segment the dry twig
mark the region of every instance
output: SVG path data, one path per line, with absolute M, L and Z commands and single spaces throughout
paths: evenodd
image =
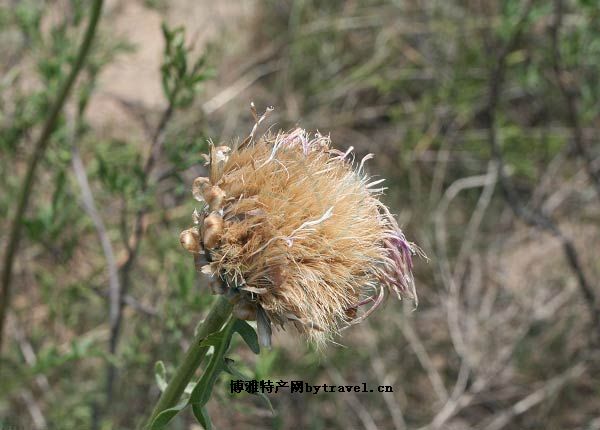
M 598 331 L 600 327 L 600 310 L 597 303 L 596 294 L 584 272 L 577 250 L 571 241 L 550 218 L 539 212 L 528 208 L 522 204 L 507 174 L 501 149 L 498 141 L 496 129 L 496 111 L 499 103 L 506 70 L 506 60 L 509 54 L 513 51 L 520 40 L 530 10 L 534 0 L 528 2 L 523 14 L 510 39 L 501 50 L 496 63 L 491 73 L 489 81 L 489 95 L 485 118 L 488 131 L 488 140 L 493 158 L 498 164 L 498 176 L 501 189 L 504 197 L 514 214 L 528 224 L 549 233 L 560 241 L 569 266 L 576 277 L 583 297 L 589 310 L 595 330 L 592 330 L 594 341 L 598 341 Z

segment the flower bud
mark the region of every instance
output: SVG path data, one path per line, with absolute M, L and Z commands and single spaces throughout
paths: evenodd
M 192 192 L 195 199 L 199 201 L 205 201 L 204 194 L 207 189 L 210 188 L 210 182 L 209 178 L 203 177 L 199 177 L 194 180 L 192 188 Z
M 203 228 L 203 242 L 205 247 L 210 249 L 216 247 L 222 235 L 223 229 L 223 218 L 219 215 L 215 213 L 212 213 L 204 219 Z
M 183 248 L 192 253 L 198 253 L 202 252 L 202 248 L 200 240 L 200 234 L 196 228 L 191 228 L 184 231 L 180 234 L 180 242 Z
M 217 186 L 213 186 L 206 189 L 204 193 L 204 201 L 208 204 L 210 211 L 215 211 L 221 208 L 223 200 L 225 196 L 225 192 L 221 188 Z

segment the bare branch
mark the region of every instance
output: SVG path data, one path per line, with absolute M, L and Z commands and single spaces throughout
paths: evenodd
M 404 311 L 404 317 L 400 325 L 400 327 L 404 336 L 407 340 L 424 370 L 425 370 L 436 395 L 441 402 L 446 402 L 448 399 L 448 393 L 441 377 L 439 373 L 433 364 L 428 353 L 414 329 L 411 321 Z
M 501 430 L 510 423 L 512 419 L 527 412 L 530 409 L 541 403 L 561 389 L 570 381 L 579 377 L 585 372 L 586 366 L 582 361 L 559 375 L 549 380 L 541 387 L 519 401 L 506 410 L 500 413 L 488 424 L 482 430 Z
M 121 297 L 123 307 L 125 305 L 140 313 L 153 318 L 161 318 L 160 313 L 154 308 L 142 303 L 134 297 L 126 294 Z M 92 291 L 104 298 L 109 297 L 109 293 L 98 288 L 92 288 Z
M 262 64 L 257 66 L 241 77 L 202 105 L 202 108 L 206 115 L 214 112 L 225 105 L 261 78 L 278 70 L 280 66 L 275 62 L 271 62 L 266 64 Z
M 351 408 L 360 420 L 365 430 L 377 430 L 378 428 L 372 416 L 368 410 L 360 401 L 354 392 L 348 392 L 345 398 Z M 331 377 L 336 385 L 347 385 L 347 382 L 337 368 L 330 364 L 326 366 L 327 372 Z
M 563 10 L 563 0 L 554 0 L 554 18 L 552 26 L 550 28 L 552 43 L 552 60 L 554 73 L 556 77 L 559 89 L 566 103 L 567 111 L 567 119 L 572 132 L 573 141 L 578 154 L 584 163 L 585 169 L 594 187 L 599 198 L 600 198 L 600 171 L 594 167 L 593 158 L 584 140 L 583 132 L 579 117 L 576 96 L 576 90 L 572 87 L 573 79 L 569 79 L 565 70 L 560 49 L 560 30 L 562 26 Z
M 392 378 L 386 368 L 386 365 L 378 347 L 376 338 L 367 334 L 365 337 L 368 341 L 372 352 L 372 356 L 371 365 L 374 372 L 379 381 L 380 385 L 393 385 L 393 383 L 396 378 Z M 393 392 L 383 392 L 381 394 L 392 419 L 395 430 L 404 430 L 407 428 L 403 412 Z M 363 331 L 367 332 L 367 330 L 363 328 Z
M 116 316 L 114 322 L 111 326 L 109 344 L 109 352 L 113 355 L 116 351 L 121 331 L 123 315 L 123 309 L 125 302 L 123 298 L 127 293 L 129 289 L 131 281 L 131 272 L 136 260 L 144 231 L 145 219 L 147 213 L 149 209 L 148 205 L 143 205 L 136 213 L 134 224 L 133 234 L 129 241 L 128 246 L 126 259 L 120 268 L 120 275 L 121 285 Z M 175 107 L 171 102 L 163 113 L 151 141 L 151 145 L 150 152 L 144 165 L 142 178 L 141 193 L 144 194 L 148 192 L 154 167 L 161 153 L 164 144 L 167 126 L 172 117 Z M 107 371 L 106 389 L 107 397 L 107 405 L 111 405 L 114 382 L 116 373 L 116 367 L 110 362 Z
M 21 396 L 25 404 L 32 419 L 34 426 L 35 430 L 43 430 L 48 428 L 48 426 L 45 418 L 39 404 L 38 403 L 30 390 L 25 388 L 21 392 Z
M 549 233 L 560 241 L 569 266 L 577 278 L 581 292 L 589 309 L 595 329 L 591 332 L 594 339 L 598 339 L 598 329 L 600 329 L 600 310 L 597 305 L 596 295 L 589 281 L 584 273 L 578 254 L 572 242 L 556 225 L 552 220 L 543 214 L 525 207 L 521 202 L 507 174 L 500 146 L 498 142 L 496 128 L 496 112 L 505 75 L 507 57 L 519 41 L 533 1 L 530 0 L 510 40 L 502 50 L 497 62 L 491 73 L 489 81 L 489 96 L 485 119 L 488 131 L 488 141 L 490 145 L 492 157 L 498 164 L 498 176 L 501 189 L 504 197 L 514 214 L 526 223 Z
M 31 367 L 35 366 L 37 362 L 37 356 L 33 347 L 25 335 L 17 319 L 8 317 L 8 325 L 11 326 L 11 331 L 22 353 L 26 363 Z M 23 388 L 20 395 L 27 408 L 36 429 L 42 430 L 47 428 L 47 422 L 40 406 L 33 394 L 29 389 Z M 47 377 L 43 374 L 35 375 L 35 382 L 42 392 L 46 393 L 50 391 L 50 386 Z
M 91 11 L 85 34 L 70 72 L 62 84 L 54 102 L 50 107 L 49 113 L 42 130 L 36 142 L 31 156 L 28 162 L 27 171 L 20 190 L 18 204 L 11 224 L 9 236 L 2 267 L 2 272 L 0 296 L 0 349 L 2 346 L 4 322 L 9 305 L 14 259 L 18 251 L 21 235 L 23 218 L 26 212 L 32 192 L 35 175 L 39 161 L 43 158 L 53 133 L 57 125 L 59 116 L 68 97 L 83 67 L 93 41 L 103 5 L 103 0 L 95 0 L 91 7 Z
M 106 260 L 109 283 L 109 323 L 112 330 L 117 323 L 121 293 L 121 287 L 116 263 L 112 246 L 104 223 L 96 207 L 94 199 L 89 183 L 84 165 L 80 155 L 79 150 L 74 141 L 72 147 L 72 167 L 81 192 L 81 198 L 84 209 L 93 222 L 102 247 L 103 252 Z

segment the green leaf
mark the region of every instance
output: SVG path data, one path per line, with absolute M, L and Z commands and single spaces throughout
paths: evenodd
M 264 347 L 269 348 L 271 347 L 271 339 L 272 335 L 271 324 L 270 320 L 266 313 L 261 306 L 257 306 L 257 327 L 258 335 L 260 340 L 260 344 Z
M 275 362 L 278 357 L 277 350 L 272 350 L 268 351 L 264 351 L 261 355 L 260 360 L 257 360 L 255 367 L 255 379 L 261 380 L 262 379 L 268 379 L 268 375 L 270 375 L 274 366 Z
M 252 351 L 256 354 L 260 354 L 260 348 L 257 334 L 253 327 L 245 321 L 241 320 L 236 320 L 234 326 L 234 330 L 239 333 L 242 338 Z
M 150 427 L 150 430 L 160 430 L 164 428 L 168 422 L 186 407 L 187 405 L 186 403 L 182 403 L 174 407 L 167 409 L 161 412 L 153 421 Z
M 165 41 L 165 43 L 167 47 L 172 39 L 172 33 L 168 27 L 168 26 L 164 20 L 161 24 L 161 30 L 162 30 Z
M 225 357 L 224 362 L 225 371 L 240 380 L 247 381 L 251 380 L 251 377 L 246 376 L 237 369 L 233 367 L 234 360 Z M 256 395 L 263 399 L 273 414 L 276 413 L 269 398 L 265 394 L 261 392 L 251 394 Z
M 225 364 L 224 359 L 226 353 L 229 347 L 234 330 L 236 320 L 232 319 L 220 332 L 209 335 L 201 344 L 205 346 L 213 346 L 214 350 L 213 354 L 202 376 L 192 391 L 189 402 L 192 406 L 199 407 L 205 406 L 211 396 L 214 385 L 219 375 L 224 369 Z
M 219 354 L 213 354 L 207 368 L 201 378 L 192 391 L 189 401 L 190 404 L 198 406 L 204 406 L 210 398 L 215 383 L 219 375 L 223 369 L 222 358 Z
M 213 428 L 211 419 L 205 406 L 192 405 L 192 408 L 194 415 L 199 423 L 203 426 L 205 430 L 212 430 Z
M 155 367 L 155 376 L 156 382 L 161 392 L 163 392 L 166 388 L 168 384 L 166 378 L 166 369 L 163 362 L 159 360 L 159 361 L 156 362 Z
M 189 397 L 193 391 L 193 390 L 197 384 L 197 382 L 193 381 L 194 382 L 189 382 L 184 390 L 184 396 L 187 396 L 189 399 Z
M 212 346 L 216 348 L 216 347 L 220 346 L 224 339 L 223 332 L 217 332 L 211 334 L 202 340 L 200 344 L 202 346 L 208 346 L 206 347 Z

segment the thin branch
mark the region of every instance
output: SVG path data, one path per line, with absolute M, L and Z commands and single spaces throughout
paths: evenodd
M 514 404 L 509 408 L 497 415 L 489 424 L 484 427 L 484 430 L 500 430 L 507 426 L 514 418 L 525 413 L 530 409 L 539 404 L 549 397 L 553 395 L 566 385 L 570 381 L 579 377 L 586 371 L 586 363 L 580 362 L 559 375 L 549 380 L 541 387 Z
M 246 89 L 263 77 L 276 71 L 279 69 L 279 65 L 275 61 L 265 64 L 261 64 L 248 72 L 202 105 L 202 108 L 205 114 L 211 114 L 228 103 Z
M 38 360 L 34 348 L 25 335 L 24 331 L 23 331 L 17 318 L 9 318 L 9 325 L 11 326 L 12 330 L 11 330 L 15 340 L 18 344 L 25 361 L 30 367 L 34 367 Z M 36 383 L 41 390 L 45 393 L 50 392 L 50 384 L 45 374 L 40 374 L 35 376 Z
M 433 363 L 426 349 L 418 335 L 415 331 L 411 320 L 405 311 L 403 314 L 404 317 L 400 325 L 402 332 L 415 354 L 421 365 L 425 371 L 432 386 L 433 390 L 441 403 L 448 401 L 448 394 L 442 378 Z
M 109 322 L 111 329 L 116 325 L 118 316 L 119 302 L 121 295 L 121 287 L 116 263 L 112 246 L 104 223 L 96 207 L 83 162 L 80 156 L 79 150 L 74 142 L 72 146 L 72 167 L 81 192 L 81 196 L 84 209 L 93 222 L 101 244 L 106 261 L 109 281 Z
M 126 294 L 121 297 L 122 304 L 127 306 L 136 311 L 153 318 L 161 318 L 160 313 L 154 308 L 144 304 L 134 297 Z M 110 293 L 96 287 L 92 287 L 92 291 L 98 295 L 104 298 L 108 298 Z
M 551 219 L 543 214 L 525 207 L 521 202 L 507 174 L 500 146 L 497 139 L 496 124 L 496 112 L 506 71 L 506 60 L 509 54 L 516 46 L 519 41 L 533 2 L 531 0 L 527 5 L 523 14 L 510 40 L 501 51 L 496 64 L 491 73 L 489 84 L 489 96 L 485 119 L 488 131 L 488 141 L 490 145 L 492 157 L 498 164 L 498 179 L 504 197 L 514 214 L 528 224 L 551 234 L 560 241 L 569 266 L 577 278 L 579 287 L 591 314 L 594 330 L 592 331 L 594 338 L 598 338 L 597 330 L 600 329 L 600 310 L 597 305 L 596 294 L 585 274 L 578 254 L 572 242 L 558 227 Z
M 492 199 L 497 182 L 498 172 L 498 167 L 496 162 L 490 161 L 488 165 L 487 175 L 488 181 L 483 185 L 483 189 L 478 200 L 475 208 L 470 218 L 465 231 L 463 240 L 459 250 L 453 274 L 454 282 L 459 282 L 463 277 L 467 271 L 467 260 L 474 245 L 477 234 L 485 213 Z
M 8 325 L 11 329 L 12 334 L 19 347 L 27 365 L 34 367 L 37 362 L 37 356 L 33 347 L 25 335 L 24 331 L 21 329 L 20 324 L 16 317 L 11 318 L 8 316 Z M 20 395 L 26 406 L 34 424 L 35 429 L 43 430 L 47 428 L 47 422 L 40 406 L 33 394 L 28 388 L 23 388 Z M 50 391 L 50 384 L 45 374 L 39 374 L 35 376 L 35 382 L 44 395 Z
M 57 125 L 59 116 L 83 66 L 91 47 L 103 6 L 103 0 L 94 0 L 91 9 L 88 25 L 77 55 L 69 75 L 61 86 L 56 99 L 50 108 L 49 113 L 40 135 L 35 144 L 34 149 L 28 164 L 26 175 L 20 190 L 18 205 L 11 224 L 8 242 L 3 262 L 0 297 L 0 349 L 2 346 L 4 323 L 9 306 L 14 259 L 17 253 L 21 237 L 23 218 L 26 212 L 33 187 L 36 172 L 39 161 L 43 158 L 53 133 Z
M 429 424 L 419 429 L 420 430 L 436 430 L 444 428 L 448 420 L 449 420 L 465 408 L 469 406 L 475 397 L 475 393 L 469 392 L 465 392 L 470 374 L 470 370 L 468 365 L 465 360 L 463 360 L 452 392 L 448 400 L 438 412 Z
M 586 171 L 594 187 L 599 198 L 600 198 L 600 171 L 594 167 L 593 158 L 584 140 L 583 130 L 580 122 L 575 89 L 571 86 L 564 66 L 560 49 L 560 30 L 562 26 L 563 10 L 563 0 L 554 0 L 554 19 L 551 27 L 552 51 L 552 61 L 554 73 L 556 77 L 559 89 L 566 103 L 567 111 L 567 119 L 572 132 L 573 141 L 578 154 L 583 161 Z
M 27 408 L 33 422 L 35 430 L 43 430 L 48 428 L 46 420 L 40 406 L 35 399 L 32 392 L 28 389 L 24 388 L 21 393 L 21 397 Z
M 368 330 L 370 330 L 363 327 L 363 331 L 368 335 L 364 338 L 368 339 L 369 346 L 372 352 L 372 356 L 371 365 L 376 377 L 379 381 L 380 385 L 393 385 L 397 376 L 391 377 L 386 368 L 386 364 L 381 354 L 375 337 L 369 335 Z M 406 430 L 407 426 L 403 413 L 402 408 L 397 399 L 395 393 L 391 392 L 385 392 L 381 395 L 392 419 L 392 422 L 395 430 Z
M 355 413 L 360 420 L 365 430 L 377 430 L 378 428 L 371 414 L 358 398 L 355 393 L 349 392 L 344 398 L 349 405 L 351 410 Z M 333 380 L 336 385 L 347 385 L 347 382 L 337 368 L 330 364 L 326 366 L 327 372 Z
M 448 300 L 446 301 L 448 324 L 450 334 L 452 342 L 457 353 L 465 360 L 468 355 L 463 333 L 460 324 L 460 314 L 459 310 L 460 298 L 460 293 L 457 281 L 451 272 L 447 249 L 447 238 L 446 217 L 449 206 L 451 202 L 462 190 L 487 186 L 491 182 L 495 182 L 494 170 L 490 170 L 487 174 L 467 177 L 459 179 L 452 183 L 446 190 L 434 214 L 435 236 L 438 253 L 439 266 L 442 279 L 448 290 Z
M 134 224 L 133 235 L 129 241 L 127 256 L 124 262 L 120 268 L 120 277 L 121 283 L 120 296 L 118 299 L 117 313 L 113 324 L 111 324 L 109 347 L 109 353 L 115 354 L 120 336 L 122 324 L 124 303 L 123 296 L 127 294 L 131 281 L 131 272 L 136 260 L 144 231 L 144 219 L 149 209 L 148 205 L 143 205 L 136 213 Z M 150 177 L 163 146 L 165 139 L 167 125 L 171 118 L 174 112 L 174 106 L 171 102 L 163 113 L 156 130 L 153 136 L 149 155 L 144 165 L 141 188 L 141 193 L 146 194 L 150 185 Z M 107 397 L 107 406 L 111 403 L 116 370 L 115 366 L 110 362 L 107 371 L 106 389 Z

